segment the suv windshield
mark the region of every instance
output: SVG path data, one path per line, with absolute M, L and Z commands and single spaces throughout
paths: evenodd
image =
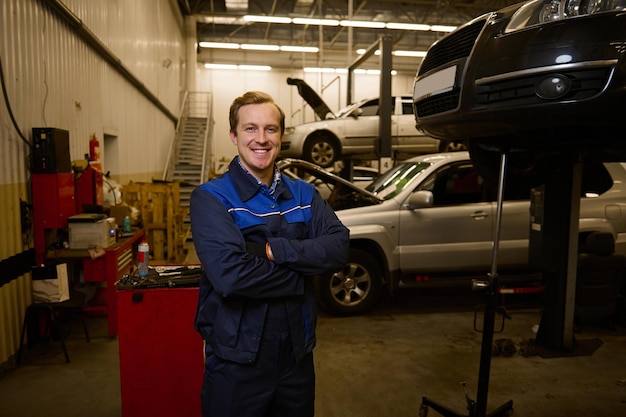
M 364 189 L 369 191 L 381 198 L 385 200 L 391 199 L 406 187 L 426 169 L 430 166 L 430 163 L 420 162 L 406 162 L 397 165 L 383 174 L 376 180 Z

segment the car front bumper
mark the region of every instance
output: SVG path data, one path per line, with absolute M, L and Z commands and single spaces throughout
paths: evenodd
M 626 123 L 622 123 L 623 104 L 626 100 L 626 70 L 624 28 L 626 24 L 626 13 L 605 13 L 550 23 L 506 34 L 504 30 L 514 10 L 509 7 L 508 11 L 488 14 L 474 20 L 431 47 L 416 77 L 414 88 L 414 102 L 417 128 L 434 137 L 445 140 L 464 141 L 478 139 L 509 143 L 514 146 L 545 146 L 547 142 L 557 145 L 567 144 L 600 145 L 626 148 Z M 543 98 L 539 88 L 540 83 L 549 82 L 556 77 L 563 77 L 567 91 L 559 97 Z

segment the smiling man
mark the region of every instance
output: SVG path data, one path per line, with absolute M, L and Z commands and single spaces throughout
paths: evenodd
M 282 177 L 275 164 L 284 132 L 284 113 L 268 94 L 260 92 L 248 92 L 234 100 L 230 108 L 230 138 L 239 151 L 225 174 L 200 186 L 192 193 L 190 207 L 193 241 L 203 267 L 195 325 L 205 342 L 205 367 L 201 400 L 204 417 L 314 416 L 315 379 L 312 351 L 315 345 L 316 307 L 311 276 L 339 270 L 347 261 L 349 233 L 326 202 L 312 186 L 301 180 Z

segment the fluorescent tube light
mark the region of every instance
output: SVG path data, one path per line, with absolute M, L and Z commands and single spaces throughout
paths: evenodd
M 243 70 L 266 71 L 270 71 L 272 68 L 271 66 L 259 65 L 240 65 L 239 64 L 238 69 Z
M 324 19 L 304 18 L 293 18 L 291 23 L 304 25 L 327 26 L 339 26 L 339 20 L 331 19 Z
M 340 20 L 340 25 L 346 27 L 351 27 L 372 28 L 382 28 L 386 27 L 384 22 L 369 21 L 360 21 L 342 20 L 341 22 Z
M 398 56 L 411 57 L 425 57 L 426 55 L 426 51 L 413 51 L 399 50 L 397 51 L 392 51 L 392 55 Z M 358 55 L 362 55 L 367 51 L 364 49 L 357 49 L 356 52 Z M 380 55 L 380 50 L 376 50 L 373 55 Z
M 431 30 L 431 25 L 421 24 L 399 23 L 395 23 L 391 22 L 386 24 L 386 28 L 391 29 L 405 30 L 422 31 L 427 31 Z
M 204 67 L 208 69 L 217 69 L 234 70 L 238 69 L 238 66 L 234 64 L 220 64 L 206 63 L 205 62 Z
M 200 48 L 201 47 L 207 48 L 228 49 L 239 49 L 240 45 L 236 43 L 213 42 L 205 42 L 203 41 L 199 43 Z
M 411 57 L 418 57 L 422 58 L 426 56 L 426 51 L 411 51 L 400 50 L 396 51 L 393 51 L 392 54 L 396 56 Z
M 348 71 L 347 69 L 341 68 L 332 68 L 324 67 L 326 68 L 314 67 L 305 67 L 302 71 L 309 73 L 347 73 Z
M 357 49 L 356 52 L 358 55 L 362 55 L 365 54 L 366 50 L 367 49 L 362 48 L 361 49 Z M 380 55 L 380 50 L 376 50 L 374 53 L 374 55 Z
M 443 32 L 451 32 L 455 30 L 456 26 L 435 25 L 432 25 L 431 28 L 432 31 Z
M 359 21 L 328 19 L 322 19 L 298 17 L 294 18 L 283 16 L 245 15 L 242 19 L 248 22 L 289 24 L 289 23 L 305 25 L 328 26 L 339 26 L 369 28 L 384 28 L 402 30 L 423 31 L 446 32 L 451 32 L 455 30 L 457 26 L 417 24 L 411 23 L 367 21 Z M 241 24 L 241 18 L 211 17 L 203 17 L 199 20 L 207 23 L 224 24 Z
M 230 64 L 226 64 L 204 63 L 204 67 L 208 69 L 234 70 L 246 70 L 265 71 L 269 71 L 272 69 L 271 66 L 257 65 L 242 65 Z
M 272 51 L 279 51 L 280 49 L 278 45 L 274 45 L 254 44 L 241 44 L 241 49 L 246 50 L 251 50 Z
M 291 23 L 292 19 L 288 17 L 271 16 L 255 15 L 246 15 L 242 18 L 246 21 L 252 22 L 269 23 Z
M 298 52 L 315 53 L 319 52 L 319 48 L 317 47 L 312 47 L 292 46 L 280 46 L 280 51 L 291 52 Z

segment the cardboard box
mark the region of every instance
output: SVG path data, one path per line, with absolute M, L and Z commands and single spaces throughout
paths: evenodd
M 110 217 L 115 218 L 115 221 L 118 226 L 122 226 L 124 223 L 124 218 L 129 215 L 132 223 L 132 210 L 130 206 L 124 205 L 116 205 L 110 207 Z

